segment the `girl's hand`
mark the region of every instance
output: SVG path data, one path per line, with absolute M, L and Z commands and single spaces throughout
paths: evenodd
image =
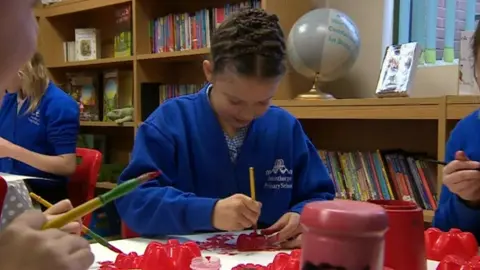
M 50 220 L 56 218 L 72 209 L 73 209 L 73 205 L 71 204 L 70 200 L 66 199 L 59 202 L 54 205 L 45 211 L 43 212 L 49 221 Z M 73 234 L 77 234 L 77 235 L 81 234 L 82 230 L 82 223 L 80 219 L 79 221 L 75 221 L 68 224 L 64 226 L 61 230 Z
M 271 237 L 268 239 L 273 239 L 274 242 L 280 244 L 282 248 L 292 249 L 295 248 L 299 248 L 301 245 L 301 237 L 300 216 L 298 213 L 288 212 L 281 217 L 277 222 L 268 228 L 262 231 L 262 234 L 267 235 L 271 235 L 277 233 L 276 237 Z

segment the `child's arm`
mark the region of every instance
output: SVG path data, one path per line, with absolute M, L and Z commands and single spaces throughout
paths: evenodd
M 198 197 L 192 193 L 184 192 L 173 187 L 177 181 L 190 181 L 190 179 L 176 179 L 179 169 L 187 170 L 190 168 L 177 168 L 175 160 L 175 147 L 172 139 L 158 128 L 147 121 L 139 127 L 135 140 L 131 161 L 120 177 L 119 183 L 147 172 L 160 170 L 164 173 L 156 179 L 148 182 L 124 197 L 115 202 L 120 215 L 129 228 L 142 235 L 188 234 L 198 231 L 214 230 L 212 223 L 212 215 L 217 199 Z
M 452 228 L 456 228 L 473 233 L 480 240 L 480 209 L 468 207 L 457 195 L 453 193 L 443 184 L 437 211 L 435 213 L 433 221 L 433 226 L 438 228 L 445 232 Z M 464 140 L 473 137 L 468 135 L 468 133 L 472 132 L 471 125 L 466 125 L 465 121 L 468 121 L 472 119 L 465 119 L 459 122 L 451 134 L 446 146 L 446 156 L 445 161 L 448 163 L 454 160 L 456 152 L 464 150 L 464 143 L 469 143 Z M 474 121 L 478 121 L 478 119 L 474 119 Z
M 301 213 L 304 205 L 308 202 L 322 200 L 330 200 L 334 198 L 335 192 L 333 182 L 328 173 L 325 166 L 318 154 L 317 150 L 307 137 L 302 128 L 300 123 L 297 121 L 295 128 L 294 135 L 295 144 L 294 148 L 295 154 L 294 180 L 293 191 L 293 203 L 291 211 Z

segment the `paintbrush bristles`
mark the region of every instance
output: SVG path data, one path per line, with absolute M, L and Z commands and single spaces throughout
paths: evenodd
M 156 172 L 152 172 L 146 173 L 136 178 L 139 181 L 143 183 L 155 178 L 162 174 L 160 173 L 162 172 L 158 171 Z

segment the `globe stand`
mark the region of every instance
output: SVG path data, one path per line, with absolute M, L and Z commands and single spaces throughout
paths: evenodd
M 314 78 L 314 82 L 311 89 L 306 93 L 298 95 L 295 99 L 296 100 L 319 100 L 332 99 L 336 99 L 331 94 L 325 93 L 321 91 L 318 87 L 318 79 L 319 75 L 320 74 L 316 73 Z

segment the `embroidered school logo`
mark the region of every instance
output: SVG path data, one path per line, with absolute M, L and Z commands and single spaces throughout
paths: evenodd
M 292 187 L 293 170 L 287 168 L 283 159 L 277 159 L 274 163 L 272 170 L 266 170 L 265 174 L 267 178 L 264 185 L 264 188 L 269 189 L 291 189 Z
M 40 125 L 40 112 L 41 111 L 37 110 L 33 112 L 32 112 L 28 119 L 31 123 L 36 125 Z

